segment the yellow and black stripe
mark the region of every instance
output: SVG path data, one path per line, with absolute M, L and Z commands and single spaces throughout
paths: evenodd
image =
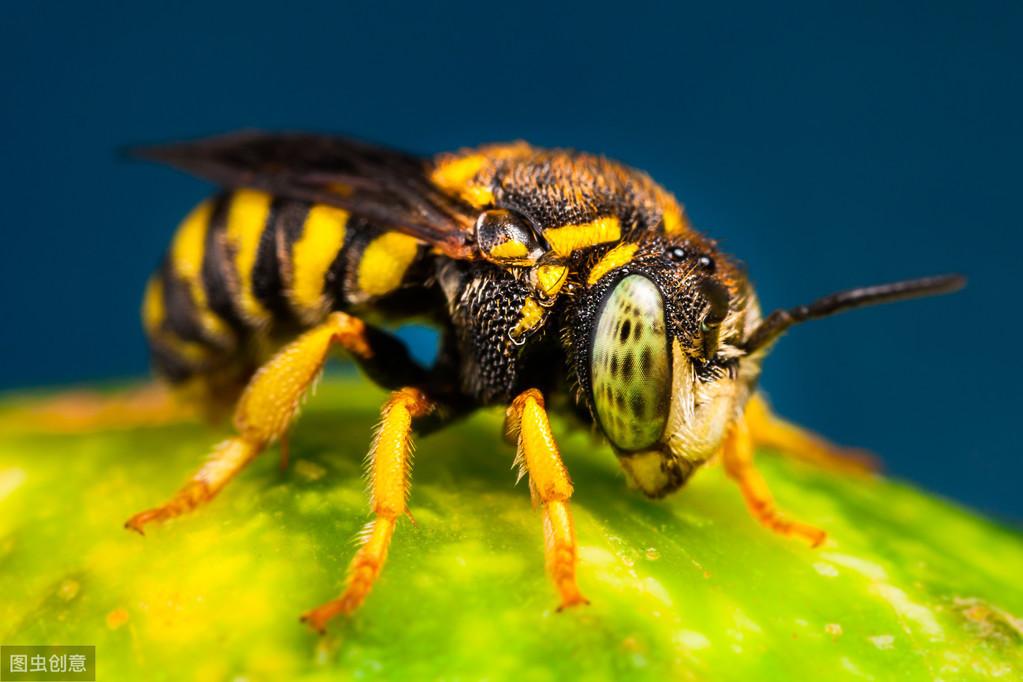
M 428 251 L 413 237 L 373 227 L 362 220 L 352 220 L 346 211 L 329 206 L 279 198 L 260 191 L 240 189 L 204 201 L 182 221 L 160 268 L 149 281 L 143 304 L 143 319 L 157 372 L 176 384 L 259 361 L 269 339 L 277 339 L 321 322 L 329 312 L 371 304 L 409 285 L 414 264 L 423 260 Z

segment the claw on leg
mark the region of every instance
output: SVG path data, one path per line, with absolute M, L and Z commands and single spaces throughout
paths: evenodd
M 231 479 L 268 444 L 284 435 L 295 418 L 302 397 L 319 374 L 332 344 L 338 343 L 356 355 L 367 358 L 371 353 L 364 338 L 364 327 L 362 321 L 337 311 L 330 315 L 324 323 L 308 331 L 286 346 L 257 371 L 238 400 L 234 420 L 238 435 L 218 445 L 205 465 L 165 504 L 135 515 L 125 524 L 126 528 L 142 533 L 146 524 L 165 520 L 185 513 L 212 499 Z
M 751 513 L 760 523 L 774 532 L 790 537 L 799 537 L 808 542 L 811 547 L 816 547 L 823 543 L 827 535 L 825 531 L 803 523 L 789 519 L 777 509 L 772 495 L 764 479 L 753 463 L 754 445 L 748 426 L 743 418 L 739 418 L 731 427 L 723 446 L 723 463 L 727 474 L 738 484 Z
M 162 505 L 136 514 L 125 523 L 126 528 L 144 535 L 144 526 L 149 523 L 167 520 L 187 512 L 212 499 L 262 448 L 259 444 L 248 441 L 243 438 L 235 437 L 223 442 L 217 446 L 204 466 L 168 501 Z
M 576 545 L 570 512 L 567 501 L 555 500 L 543 506 L 543 520 L 545 540 L 545 555 L 547 569 L 559 593 L 560 599 L 559 611 L 573 606 L 590 603 L 579 590 L 576 580 L 575 569 L 577 562 Z
M 368 595 L 384 564 L 395 525 L 395 519 L 385 517 L 370 522 L 364 530 L 366 541 L 359 549 L 349 565 L 345 590 L 339 597 L 308 611 L 301 617 L 302 621 L 321 634 L 325 632 L 328 622 L 339 615 L 350 615 L 356 611 Z
M 837 446 L 816 434 L 778 417 L 771 410 L 763 396 L 756 394 L 747 403 L 745 416 L 752 438 L 756 444 L 774 449 L 781 453 L 827 469 L 852 474 L 868 474 L 881 469 L 881 463 L 874 455 L 864 450 Z
M 135 514 L 124 524 L 125 528 L 144 535 L 144 528 L 148 523 L 161 522 L 177 516 L 197 506 L 212 497 L 206 488 L 201 483 L 189 482 L 170 500 L 161 506 L 149 509 Z
M 519 394 L 507 411 L 508 434 L 517 435 L 519 461 L 528 473 L 531 493 L 534 500 L 542 505 L 545 542 L 545 555 L 547 571 L 559 594 L 560 600 L 559 610 L 581 604 L 589 603 L 579 590 L 576 580 L 577 546 L 568 502 L 573 492 L 572 483 L 562 461 L 551 431 L 542 395 L 534 388 Z
M 371 503 L 374 518 L 361 533 L 361 544 L 349 565 L 344 590 L 340 596 L 305 613 L 301 619 L 321 634 L 330 620 L 339 615 L 349 615 L 359 608 L 371 590 L 385 562 L 397 519 L 406 514 L 412 446 L 410 437 L 413 419 L 429 414 L 434 404 L 418 389 L 404 388 L 394 392 L 383 408 L 380 426 L 369 452 Z

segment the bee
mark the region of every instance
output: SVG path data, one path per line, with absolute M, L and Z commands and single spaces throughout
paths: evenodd
M 507 437 L 517 448 L 517 462 L 543 518 L 546 564 L 562 608 L 587 603 L 576 582 L 577 548 L 569 502 L 574 489 L 550 428 L 549 410 L 590 427 L 605 438 L 631 486 L 652 499 L 677 491 L 705 462 L 718 456 L 757 520 L 773 531 L 819 545 L 825 532 L 780 513 L 752 458 L 758 444 L 821 463 L 856 469 L 862 461 L 772 414 L 756 389 L 763 358 L 778 338 L 794 325 L 856 307 L 957 290 L 964 278 L 947 275 L 853 289 L 765 316 L 743 267 L 693 228 L 680 202 L 645 174 L 599 156 L 562 149 L 539 149 L 524 143 L 498 144 L 424 158 L 339 137 L 244 132 L 140 150 L 140 155 L 209 179 L 223 190 L 194 209 L 182 222 L 162 263 L 147 285 L 141 312 L 156 373 L 211 415 L 233 407 L 236 435 L 214 447 L 205 465 L 166 503 L 133 516 L 125 526 L 138 531 L 207 503 L 256 455 L 285 436 L 332 349 L 342 348 L 376 384 L 391 391 L 367 455 L 372 519 L 362 532 L 341 595 L 306 613 L 302 619 L 321 632 L 332 618 L 357 611 L 381 572 L 397 522 L 409 513 L 412 436 L 430 433 L 487 406 L 505 407 Z M 407 319 L 428 320 L 440 330 L 439 352 L 431 367 L 420 365 L 385 325 Z

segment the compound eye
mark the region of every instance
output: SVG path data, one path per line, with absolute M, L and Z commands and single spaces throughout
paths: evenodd
M 475 225 L 476 242 L 484 258 L 496 264 L 514 266 L 529 266 L 535 264 L 544 253 L 543 249 L 530 224 L 523 216 L 505 209 L 494 209 L 482 212 Z
M 671 381 L 671 361 L 668 348 L 664 303 L 661 293 L 652 281 L 640 275 L 631 275 L 621 280 L 606 299 L 600 309 L 592 343 L 591 380 L 595 411 L 605 434 L 614 445 L 623 450 L 632 451 L 650 447 L 662 436 L 668 413 Z

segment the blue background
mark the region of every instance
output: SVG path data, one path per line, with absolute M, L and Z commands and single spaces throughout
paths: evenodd
M 839 288 L 949 270 L 969 274 L 970 287 L 959 295 L 857 312 L 794 330 L 767 360 L 764 384 L 779 411 L 844 443 L 869 447 L 885 457 L 892 472 L 1007 519 L 1022 520 L 1020 422 L 1020 194 L 1023 5 L 1016 3 L 882 3 L 845 8 L 765 3 L 701 3 L 695 8 L 614 2 L 552 8 L 495 0 L 456 7 L 248 2 L 231 6 L 206 3 L 7 4 L 0 24 L 2 164 L 0 389 L 142 375 L 148 367 L 137 314 L 143 281 L 160 256 L 178 220 L 209 188 L 166 169 L 119 162 L 113 151 L 126 143 L 169 140 L 250 126 L 344 132 L 425 153 L 514 138 L 600 152 L 646 170 L 681 198 L 698 226 L 747 263 L 766 307 L 794 305 Z

